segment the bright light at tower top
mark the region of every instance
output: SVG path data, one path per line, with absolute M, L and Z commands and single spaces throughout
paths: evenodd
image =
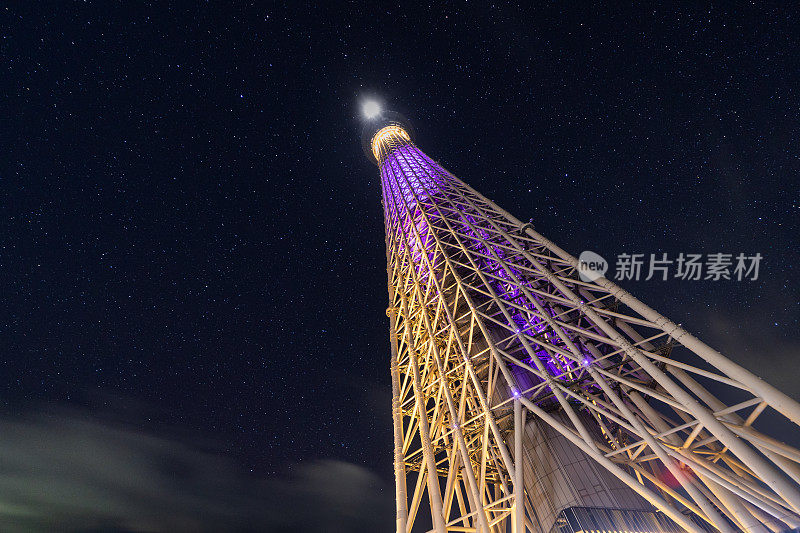
M 365 102 L 362 107 L 362 111 L 364 115 L 367 119 L 371 119 L 377 117 L 381 112 L 381 106 L 375 101 L 371 100 Z
M 405 117 L 394 111 L 383 108 L 379 105 L 380 100 L 376 100 L 377 113 L 370 118 L 365 118 L 376 111 L 367 107 L 368 101 L 362 100 L 360 106 L 363 112 L 361 123 L 361 143 L 364 153 L 370 161 L 381 166 L 384 157 L 399 147 L 413 143 L 414 133 L 413 127 Z

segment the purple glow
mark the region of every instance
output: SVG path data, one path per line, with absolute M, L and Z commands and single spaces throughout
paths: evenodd
M 529 277 L 513 265 L 519 262 L 519 257 L 509 257 L 509 243 L 503 236 L 486 227 L 477 210 L 454 190 L 454 178 L 410 142 L 400 141 L 381 160 L 380 169 L 387 224 L 395 246 L 408 252 L 411 265 L 424 288 L 431 288 L 434 275 L 439 282 L 444 275 L 443 258 L 437 251 L 436 239 L 452 245 L 455 253 L 462 246 L 471 252 L 469 258 L 459 256 L 459 261 L 471 268 L 470 259 L 481 272 L 487 273 L 487 284 L 499 299 L 512 305 L 506 306 L 512 322 L 503 325 L 510 334 L 515 334 L 517 346 L 505 347 L 510 352 L 522 349 L 522 337 L 527 340 L 537 361 L 525 354 L 523 361 L 535 368 L 540 365 L 552 376 L 558 376 L 560 380 L 571 381 L 585 375 L 592 361 L 587 353 L 580 352 L 581 363 L 562 355 L 570 350 L 559 334 L 554 331 L 541 316 L 533 300 L 552 318 L 559 314 L 546 300 L 536 297 Z M 511 366 L 518 383 L 526 384 L 536 377 L 518 366 Z M 582 350 L 582 344 L 569 332 L 563 332 Z M 511 391 L 516 399 L 520 394 L 516 388 Z M 543 344 L 551 347 L 545 351 Z

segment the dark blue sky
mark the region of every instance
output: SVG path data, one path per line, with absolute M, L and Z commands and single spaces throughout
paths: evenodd
M 134 432 L 194 443 L 250 476 L 287 476 L 309 461 L 331 460 L 360 469 L 391 486 L 391 443 L 384 237 L 378 175 L 361 151 L 359 105 L 369 96 L 406 115 L 416 125 L 418 145 L 459 177 L 575 255 L 588 248 L 611 259 L 620 253 L 762 253 L 759 281 L 654 281 L 622 284 L 641 299 L 796 397 L 800 296 L 798 292 L 798 140 L 800 119 L 797 12 L 784 8 L 723 5 L 625 10 L 546 3 L 533 7 L 456 3 L 428 6 L 334 3 L 324 6 L 209 3 L 14 3 L 1 8 L 0 189 L 3 214 L 0 230 L 0 360 L 4 369 L 0 395 L 7 418 L 67 408 Z

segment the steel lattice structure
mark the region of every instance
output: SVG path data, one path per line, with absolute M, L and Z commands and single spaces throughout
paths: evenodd
M 578 276 L 578 261 L 527 224 L 518 220 L 440 166 L 412 144 L 412 129 L 399 117 L 385 115 L 368 129 L 364 144 L 380 167 L 385 218 L 390 302 L 391 363 L 398 533 L 411 532 L 422 521 L 435 531 L 529 532 L 604 531 L 782 531 L 800 526 L 800 451 L 757 429 L 759 416 L 771 409 L 787 418 L 795 429 L 800 422 L 800 404 L 720 354 L 607 279 L 585 282 Z

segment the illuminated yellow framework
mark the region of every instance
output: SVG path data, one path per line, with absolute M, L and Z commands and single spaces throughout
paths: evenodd
M 590 283 L 579 279 L 577 259 L 442 168 L 416 147 L 404 127 L 393 123 L 371 137 L 370 147 L 380 167 L 385 216 L 390 305 L 391 362 L 398 533 L 414 532 L 429 517 L 431 531 L 556 532 L 595 530 L 578 525 L 582 516 L 606 531 L 780 531 L 800 527 L 800 451 L 765 433 L 758 421 L 769 410 L 788 420 L 796 432 L 800 419 L 798 403 L 717 352 L 604 277 Z M 580 465 L 582 475 L 569 477 L 571 465 Z M 585 477 L 596 485 L 575 489 Z M 725 404 L 719 397 L 736 397 L 735 403 Z M 597 506 L 583 504 L 592 501 L 612 502 Z
M 377 160 L 382 160 L 385 154 L 387 154 L 392 150 L 400 145 L 412 141 L 409 135 L 402 127 L 395 125 L 390 125 L 379 130 L 373 137 L 371 144 L 373 154 Z

